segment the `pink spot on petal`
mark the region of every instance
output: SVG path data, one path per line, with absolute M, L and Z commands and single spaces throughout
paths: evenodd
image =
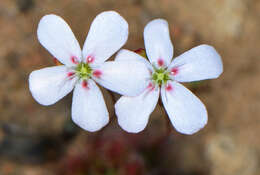
M 147 90 L 148 88 L 150 92 L 151 91 L 155 89 L 155 85 L 154 84 L 150 82 L 148 86 L 147 85 Z
M 67 75 L 71 81 L 74 77 L 75 73 L 76 72 L 68 72 Z
M 167 84 L 166 87 L 166 91 L 172 91 L 173 89 L 173 88 L 171 84 Z
M 173 69 L 172 67 L 170 74 L 173 75 L 177 75 L 179 71 L 180 70 L 176 67 L 174 67 Z
M 83 80 L 82 83 L 82 87 L 86 89 L 90 89 L 88 87 L 88 82 L 85 80 Z
M 148 88 L 150 88 L 154 85 L 150 82 L 147 87 Z
M 163 66 L 164 65 L 164 61 L 162 59 L 158 59 L 157 63 L 158 63 L 159 66 Z
M 93 76 L 97 77 L 95 78 L 100 78 L 102 74 L 103 73 L 99 70 L 95 70 L 93 73 Z
M 74 64 L 78 64 L 79 63 L 77 57 L 73 56 L 71 58 L 71 62 Z
M 69 77 L 73 76 L 74 74 L 75 76 L 75 72 L 68 72 L 67 75 Z
M 95 59 L 94 56 L 90 55 L 88 57 L 87 55 L 86 62 L 89 63 L 93 63 Z

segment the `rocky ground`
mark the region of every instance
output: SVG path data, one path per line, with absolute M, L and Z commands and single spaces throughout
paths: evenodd
M 259 81 L 260 73 L 260 1 L 256 0 L 188 0 L 184 1 L 176 0 L 9 0 L 0 0 L 0 88 L 0 175 L 43 175 L 66 174 L 141 174 L 216 175 L 258 175 L 260 171 L 260 142 L 258 135 L 260 131 L 260 85 Z M 70 119 L 71 94 L 53 106 L 43 107 L 34 101 L 28 89 L 28 76 L 31 71 L 48 66 L 54 65 L 51 55 L 38 43 L 36 35 L 37 24 L 43 15 L 53 13 L 62 16 L 70 25 L 82 46 L 91 22 L 96 15 L 104 10 L 116 10 L 127 20 L 130 26 L 130 33 L 128 42 L 124 47 L 132 50 L 144 47 L 142 35 L 144 27 L 149 20 L 156 18 L 165 18 L 169 23 L 176 56 L 197 45 L 206 43 L 214 46 L 222 56 L 225 71 L 219 79 L 206 81 L 195 86 L 188 84 L 196 95 L 204 102 L 208 109 L 209 119 L 208 125 L 200 132 L 191 136 L 179 135 L 172 127 L 169 135 L 164 114 L 157 106 L 145 131 L 136 135 L 127 134 L 117 126 L 116 120 L 112 118 L 109 126 L 97 133 L 88 133 L 79 129 L 71 123 Z M 111 114 L 113 113 L 111 94 L 104 91 Z M 120 160 L 113 160 L 118 156 Z

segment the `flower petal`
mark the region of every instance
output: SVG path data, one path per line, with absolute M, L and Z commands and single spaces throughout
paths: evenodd
M 109 114 L 102 94 L 99 88 L 92 79 L 87 80 L 87 84 L 83 86 L 82 84 L 78 83 L 75 87 L 74 94 L 73 92 L 72 111 L 72 120 L 83 129 L 92 132 L 100 130 L 102 128 L 108 123 L 109 119 Z
M 162 19 L 157 19 L 152 21 L 147 24 L 144 30 L 144 37 L 146 52 L 149 59 L 151 63 L 156 65 L 158 67 L 162 67 L 160 66 L 166 67 L 169 65 L 173 56 L 173 46 L 170 38 L 169 31 L 169 27 L 167 21 L 166 21 Z
M 159 88 L 149 87 L 143 93 L 138 96 L 132 97 L 123 96 L 119 99 L 115 105 L 115 111 L 118 118 L 118 122 L 121 127 L 128 132 L 133 133 L 137 133 L 143 130 L 146 126 L 148 122 L 149 117 L 155 108 L 158 101 L 159 95 Z
M 97 77 L 93 77 L 99 84 L 110 90 L 118 93 L 124 95 L 130 96 L 134 96 L 138 95 L 143 92 L 143 90 L 147 87 L 149 79 L 150 79 L 150 73 L 145 64 L 140 62 L 134 61 L 108 61 L 99 66 L 94 72 L 94 74 L 96 70 L 100 70 L 100 75 L 97 79 Z
M 115 61 L 140 61 L 144 63 L 147 67 L 149 70 L 153 71 L 153 68 L 151 64 L 147 59 L 132 51 L 125 49 L 121 49 L 118 53 L 115 58 Z
M 96 64 L 101 63 L 108 59 L 110 57 L 124 45 L 127 40 L 128 36 L 128 24 L 123 17 L 122 17 L 117 13 L 113 11 L 108 11 L 100 14 L 96 17 L 91 25 L 88 35 L 84 44 L 83 51 L 83 55 L 84 61 L 86 61 L 92 63 L 92 62 Z M 89 60 L 87 59 L 92 58 Z
M 173 76 L 174 80 L 181 82 L 186 82 L 197 81 L 207 79 L 211 79 L 219 77 L 219 76 L 223 71 L 223 66 L 222 61 L 220 56 L 214 48 L 208 45 L 200 45 L 190 50 L 175 58 L 169 67 L 169 71 L 171 71 Z
M 37 102 L 43 105 L 50 105 L 55 103 L 68 94 L 73 88 L 77 79 L 76 77 L 72 79 L 68 77 L 68 69 L 64 66 L 55 66 L 53 67 L 49 67 L 34 71 L 30 74 L 29 79 L 29 88 L 33 96 Z
M 198 131 L 206 125 L 207 121 L 207 112 L 205 107 L 203 103 L 190 91 L 180 84 L 176 82 L 168 82 L 167 86 L 163 86 L 161 89 L 162 101 L 169 117 L 171 121 L 171 122 L 178 132 L 185 134 L 192 134 Z
M 50 53 L 62 63 L 68 66 L 73 66 L 77 62 L 81 60 L 81 51 L 80 46 L 69 26 L 61 17 L 54 15 L 45 15 L 40 21 L 37 32 L 39 41 Z

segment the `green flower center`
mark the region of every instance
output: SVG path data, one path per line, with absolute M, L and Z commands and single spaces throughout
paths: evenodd
M 169 74 L 170 74 L 167 70 L 163 68 L 159 68 L 159 69 L 154 68 L 154 73 L 152 75 L 152 79 L 156 84 L 160 85 L 165 84 L 169 79 L 170 81 L 170 77 Z
M 87 64 L 89 63 L 87 63 L 82 62 L 78 64 L 76 68 L 76 75 L 82 79 L 89 79 L 91 76 L 93 71 L 92 68 Z

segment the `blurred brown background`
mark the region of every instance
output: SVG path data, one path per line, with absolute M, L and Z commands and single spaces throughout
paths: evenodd
M 0 0 L 0 7 L 0 152 L 0 175 L 54 175 L 58 174 L 79 175 L 143 175 L 233 175 L 260 175 L 260 141 L 259 137 L 260 125 L 260 6 L 260 0 Z M 224 67 L 224 72 L 219 79 L 193 84 L 187 84 L 192 90 L 207 106 L 209 117 L 208 125 L 195 135 L 187 136 L 179 134 L 171 127 L 168 134 L 167 119 L 158 106 L 153 114 L 145 131 L 139 134 L 128 134 L 120 129 L 114 116 L 110 94 L 104 91 L 110 110 L 111 121 L 108 126 L 101 131 L 94 133 L 89 133 L 77 128 L 70 120 L 71 94 L 53 106 L 45 107 L 36 103 L 28 90 L 28 76 L 31 71 L 48 66 L 54 65 L 51 55 L 37 41 L 36 31 L 39 20 L 45 14 L 53 13 L 62 16 L 72 28 L 81 45 L 84 41 L 91 23 L 95 16 L 104 10 L 114 10 L 118 12 L 128 21 L 130 28 L 129 40 L 124 47 L 133 50 L 144 47 L 142 35 L 144 27 L 147 22 L 155 18 L 165 18 L 169 23 L 176 56 L 200 44 L 209 44 L 214 46 L 222 56 Z

